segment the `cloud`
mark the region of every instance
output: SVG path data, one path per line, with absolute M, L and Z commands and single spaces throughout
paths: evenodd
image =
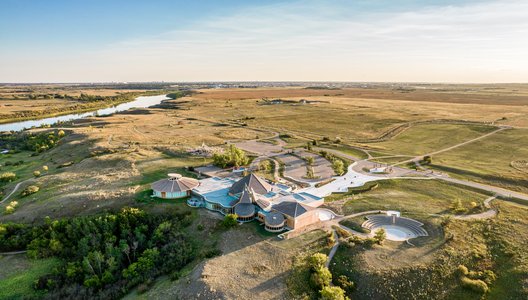
M 97 52 L 80 54 L 82 63 L 77 60 L 78 56 L 71 56 L 70 74 L 78 68 L 79 78 L 94 80 L 176 80 L 181 81 L 218 80 L 332 80 L 355 81 L 448 81 L 495 82 L 528 81 L 528 17 L 528 1 L 496 1 L 444 6 L 431 6 L 409 9 L 366 10 L 359 6 L 340 1 L 330 5 L 328 1 L 300 1 L 242 9 L 231 14 L 198 21 L 190 26 L 150 37 L 117 42 Z

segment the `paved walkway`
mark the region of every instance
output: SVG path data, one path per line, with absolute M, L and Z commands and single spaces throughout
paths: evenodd
M 481 213 L 475 214 L 456 216 L 454 216 L 455 219 L 464 220 L 488 219 L 495 217 L 497 214 L 497 210 L 492 208 L 491 207 L 489 203 L 494 199 L 496 199 L 496 195 L 488 198 L 484 201 L 484 206 L 490 210 Z

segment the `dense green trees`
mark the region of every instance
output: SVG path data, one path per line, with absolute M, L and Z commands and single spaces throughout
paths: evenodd
M 65 137 L 65 132 L 61 130 L 58 131 L 57 130 L 44 132 L 34 133 L 21 132 L 12 134 L 9 134 L 0 136 L 0 146 L 11 149 L 24 150 L 33 151 L 39 153 L 55 147 L 61 138 Z
M 48 290 L 49 298 L 97 298 L 112 299 L 119 298 L 131 288 L 162 274 L 177 272 L 195 258 L 196 249 L 190 237 L 182 233 L 184 227 L 189 225 L 191 218 L 190 213 L 171 215 L 151 215 L 134 208 L 126 208 L 117 213 L 107 213 L 103 215 L 51 221 L 48 217 L 44 225 L 35 226 L 8 224 L 0 225 L 0 251 L 28 250 L 28 256 L 32 258 L 57 257 L 62 259 L 64 263 L 52 273 L 42 277 L 35 284 L 35 288 Z
M 244 151 L 232 144 L 230 144 L 228 148 L 222 153 L 214 153 L 213 158 L 214 164 L 218 166 L 223 168 L 230 167 L 238 167 L 246 165 L 250 162 Z

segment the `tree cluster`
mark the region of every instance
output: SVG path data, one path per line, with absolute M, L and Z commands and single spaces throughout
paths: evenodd
M 238 167 L 246 165 L 250 162 L 244 151 L 235 146 L 236 145 L 231 144 L 223 153 L 215 153 L 213 156 L 213 160 L 214 164 L 218 166 L 223 168 L 230 167 Z
M 179 271 L 196 257 L 196 249 L 190 237 L 184 234 L 182 229 L 190 224 L 190 214 L 170 215 L 161 216 L 148 214 L 136 208 L 125 208 L 117 213 L 107 213 L 103 215 L 51 221 L 48 217 L 44 225 L 37 226 L 6 224 L 0 226 L 0 250 L 7 251 L 27 249 L 29 258 L 58 257 L 64 262 L 51 273 L 39 278 L 35 284 L 35 289 L 48 291 L 47 298 L 86 298 L 115 299 L 122 296 L 133 287 L 146 282 L 151 282 L 156 277 L 162 274 L 169 274 Z

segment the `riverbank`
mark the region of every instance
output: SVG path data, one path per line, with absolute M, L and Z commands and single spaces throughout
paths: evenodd
M 55 113 L 48 117 L 29 118 L 19 118 L 15 119 L 15 122 L 11 122 L 0 124 L 0 132 L 20 131 L 29 128 L 51 125 L 61 122 L 67 122 L 93 116 L 105 116 L 134 108 L 145 108 L 157 105 L 166 100 L 175 99 L 184 96 L 186 93 L 178 92 L 159 95 L 159 91 L 154 92 L 140 93 L 143 95 L 138 96 L 134 94 L 127 95 L 126 100 L 128 101 L 114 101 L 110 103 L 106 102 L 103 108 L 97 108 L 91 107 L 84 109 L 80 109 L 72 113 L 72 110 L 66 112 L 66 114 L 60 113 Z M 135 97 L 134 100 L 130 98 Z M 150 94 L 156 94 L 153 96 Z
M 133 101 L 139 97 L 169 94 L 173 95 L 179 93 L 169 90 L 154 90 L 156 91 L 138 92 L 134 92 L 123 94 L 115 99 L 108 97 L 109 101 L 98 101 L 82 103 L 77 100 L 64 100 L 71 103 L 79 102 L 74 106 L 62 106 L 44 110 L 24 111 L 25 116 L 17 116 L 9 117 L 15 114 L 0 116 L 0 124 L 16 123 L 19 122 L 33 120 L 38 120 L 62 116 L 72 114 L 80 114 L 95 111 L 102 109 L 114 107 L 115 106 Z M 30 100 L 24 100 L 29 102 Z

